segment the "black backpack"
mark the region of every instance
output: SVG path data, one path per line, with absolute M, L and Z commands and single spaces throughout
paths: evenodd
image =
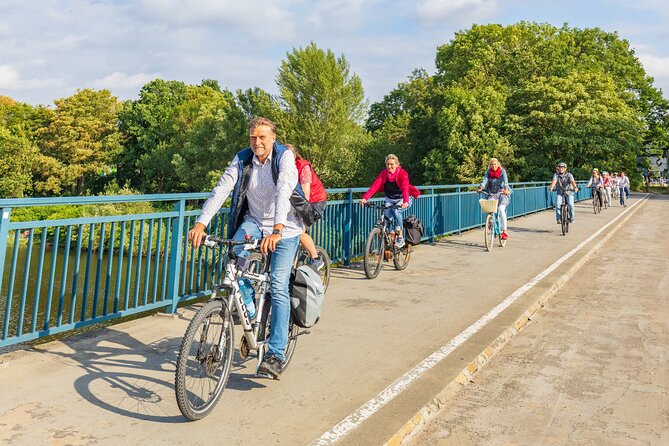
M 422 221 L 412 214 L 403 220 L 404 228 L 405 242 L 411 245 L 416 245 L 420 243 L 423 237 L 424 233 L 424 229 Z

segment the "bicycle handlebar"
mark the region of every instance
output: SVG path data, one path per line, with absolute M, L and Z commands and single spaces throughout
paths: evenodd
M 208 236 L 203 237 L 203 244 L 209 248 L 213 248 L 219 245 L 226 245 L 230 247 L 242 245 L 247 245 L 245 249 L 248 250 L 253 250 L 258 248 L 260 244 L 261 239 L 237 240 L 227 239 L 210 235 L 206 235 Z
M 396 205 L 386 206 L 385 203 L 372 203 L 368 202 L 364 204 L 362 204 L 363 207 L 367 207 L 375 209 L 402 209 L 401 205 Z

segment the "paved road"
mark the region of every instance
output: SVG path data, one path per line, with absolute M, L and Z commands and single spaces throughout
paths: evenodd
M 42 444 L 55 445 L 216 444 L 308 444 L 336 437 L 341 444 L 383 444 L 435 396 L 435 392 L 461 374 L 462 369 L 496 339 L 604 234 L 588 239 L 609 221 L 626 212 L 632 222 L 644 218 L 652 221 L 668 202 L 648 201 L 641 206 L 645 213 L 634 213 L 639 206 L 612 209 L 595 216 L 586 202 L 577 206 L 577 221 L 567 238 L 560 236 L 551 212 L 536 213 L 511 222 L 509 244 L 488 254 L 483 250 L 483 233 L 477 230 L 444 239 L 434 245 L 419 246 L 407 270 L 401 273 L 386 267 L 375 281 L 366 280 L 359 267 L 336 269 L 321 322 L 310 335 L 301 337 L 293 361 L 280 382 L 254 378 L 253 362 L 237 363 L 219 406 L 208 418 L 196 423 L 186 423 L 177 410 L 173 390 L 174 364 L 180 339 L 192 314 L 192 308 L 181 311 L 178 317 L 151 317 L 107 328 L 96 333 L 0 356 L 0 443 L 13 445 Z M 444 358 L 414 376 L 404 391 L 379 393 L 395 382 L 406 382 L 405 374 L 434 352 L 455 341 L 460 340 Z M 508 297 L 517 294 L 516 298 L 473 332 L 470 327 Z M 552 265 L 552 269 L 520 294 L 516 291 Z M 579 250 L 555 266 L 557 260 L 579 246 Z M 374 410 L 357 410 L 371 400 Z M 337 431 L 330 430 L 342 420 L 347 420 Z
M 517 337 L 510 341 L 474 379 L 424 430 L 413 442 L 414 446 L 441 445 L 668 445 L 669 440 L 669 240 L 666 235 L 669 224 L 669 199 L 657 199 L 646 204 L 573 278 Z

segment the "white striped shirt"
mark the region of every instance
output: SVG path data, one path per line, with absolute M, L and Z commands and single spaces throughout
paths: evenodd
M 243 220 L 255 223 L 265 235 L 270 234 L 276 224 L 284 224 L 283 237 L 288 238 L 302 234 L 302 221 L 295 213 L 289 200 L 298 180 L 298 175 L 292 151 L 286 150 L 280 159 L 278 180 L 275 185 L 272 175 L 272 151 L 262 164 L 254 154 L 252 161 L 252 165 L 246 197 L 249 208 Z M 220 209 L 235 185 L 238 177 L 238 164 L 239 160 L 236 155 L 229 167 L 225 170 L 209 198 L 203 206 L 202 212 L 197 221 L 207 226 L 215 214 Z

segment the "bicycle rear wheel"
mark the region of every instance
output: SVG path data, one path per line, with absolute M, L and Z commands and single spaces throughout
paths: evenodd
M 411 255 L 412 250 L 410 244 L 406 243 L 402 248 L 396 250 L 394 254 L 393 259 L 394 267 L 398 270 L 404 270 L 408 265 Z
M 217 403 L 226 385 L 229 376 L 234 350 L 234 335 L 231 315 L 221 300 L 213 300 L 208 302 L 199 310 L 191 321 L 183 338 L 176 365 L 175 388 L 178 407 L 183 415 L 190 420 L 198 420 L 209 414 Z
M 486 251 L 491 251 L 493 247 L 494 233 L 494 222 L 492 214 L 487 214 L 486 221 L 484 229 L 485 243 Z
M 264 341 L 263 347 L 263 358 L 267 351 L 267 342 L 269 339 L 271 331 L 271 297 L 267 296 L 262 312 L 257 338 L 258 341 Z M 287 368 L 293 355 L 296 345 L 299 328 L 296 324 L 294 324 L 291 316 L 288 327 L 288 340 L 284 354 L 283 371 Z
M 322 280 L 324 285 L 324 291 L 327 291 L 331 270 L 331 261 L 327 252 L 323 247 L 316 245 L 316 250 L 318 254 L 323 261 L 325 266 L 317 271 Z M 306 250 L 300 245 L 297 257 L 297 261 L 296 266 L 308 264 L 309 256 Z
M 365 244 L 364 266 L 363 264 L 366 277 L 370 279 L 373 279 L 377 277 L 380 271 L 384 253 L 385 241 L 381 229 L 375 226 L 369 234 Z

